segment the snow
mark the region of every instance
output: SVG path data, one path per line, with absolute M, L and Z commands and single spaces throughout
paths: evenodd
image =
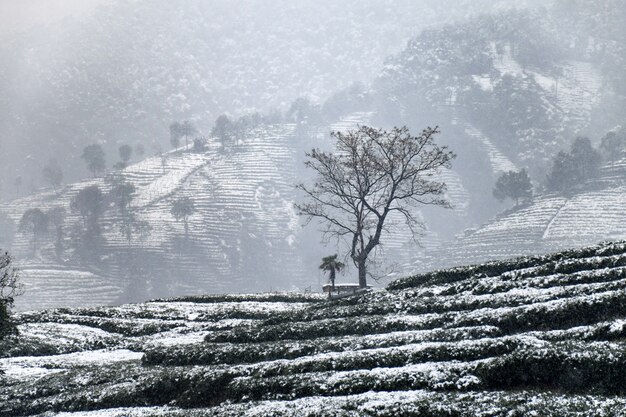
M 514 163 L 495 146 L 489 137 L 468 122 L 463 120 L 462 126 L 469 137 L 476 141 L 478 146 L 482 148 L 488 157 L 491 165 L 492 172 L 496 175 L 510 171 L 517 171 L 517 168 Z
M 623 358 L 623 336 L 626 321 L 619 316 L 606 320 L 596 320 L 593 312 L 611 309 L 624 299 L 626 282 L 623 247 L 606 245 L 586 250 L 568 258 L 540 258 L 522 268 L 499 268 L 502 274 L 470 274 L 464 279 L 389 291 L 374 291 L 362 296 L 357 304 L 349 299 L 336 302 L 275 302 L 267 295 L 197 297 L 197 302 L 173 300 L 109 307 L 20 314 L 21 343 L 58 335 L 58 346 L 69 345 L 82 351 L 48 356 L 22 356 L 0 359 L 8 385 L 0 386 L 0 394 L 14 407 L 16 398 L 36 398 L 43 410 L 56 409 L 68 411 L 62 404 L 84 404 L 84 410 L 117 404 L 128 407 L 146 387 L 160 389 L 180 380 L 180 390 L 191 389 L 190 393 L 173 391 L 179 400 L 218 380 L 230 399 L 217 407 L 192 410 L 158 406 L 154 399 L 140 403 L 146 406 L 61 414 L 68 416 L 129 416 L 206 414 L 219 416 L 325 414 L 350 415 L 348 410 L 358 410 L 358 416 L 373 410 L 386 410 L 393 415 L 434 407 L 467 410 L 472 415 L 497 415 L 514 401 L 524 405 L 523 416 L 546 407 L 556 407 L 554 415 L 567 415 L 570 408 L 590 409 L 590 403 L 608 416 L 623 403 L 591 397 L 560 396 L 554 392 L 491 391 L 483 376 L 510 360 L 540 361 L 558 354 L 565 363 L 597 363 L 617 366 Z M 126 336 L 80 325 L 53 321 L 90 320 L 93 324 L 138 329 L 150 325 L 150 333 Z M 62 383 L 69 387 L 58 396 L 39 396 L 38 383 L 53 388 Z M 550 321 L 573 309 L 580 313 L 567 319 L 570 327 Z M 106 350 L 90 344 L 107 339 L 112 345 Z M 241 314 L 259 318 L 241 320 Z M 569 273 L 559 273 L 554 268 L 563 268 Z M 380 388 L 394 392 L 374 392 Z
M 102 410 L 79 412 L 63 412 L 55 414 L 56 417 L 138 417 L 165 416 L 177 409 L 169 407 L 138 407 L 136 408 L 114 408 Z
M 66 369 L 75 367 L 93 365 L 104 365 L 118 362 L 139 361 L 144 354 L 140 352 L 135 352 L 124 349 L 118 350 L 97 350 L 50 356 L 26 357 L 17 357 L 0 359 L 0 367 L 8 377 L 16 379 L 29 378 L 36 378 L 49 374 L 62 372 Z

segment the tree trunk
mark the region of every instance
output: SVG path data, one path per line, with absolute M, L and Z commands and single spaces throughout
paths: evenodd
M 336 269 L 332 268 L 330 270 L 330 278 L 332 289 L 333 293 L 335 289 L 335 270 Z
M 359 287 L 362 288 L 366 288 L 367 284 L 366 269 L 366 264 L 365 260 L 363 260 L 358 262 L 359 282 Z

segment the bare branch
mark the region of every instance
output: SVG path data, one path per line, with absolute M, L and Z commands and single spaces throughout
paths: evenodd
M 419 205 L 435 205 L 443 207 L 451 207 L 444 197 L 446 187 L 445 183 L 434 180 L 436 174 L 443 168 L 449 168 L 455 155 L 444 147 L 437 146 L 433 139 L 439 132 L 438 128 L 426 128 L 417 136 L 412 136 L 406 127 L 394 128 L 390 131 L 360 125 L 356 130 L 345 132 L 332 132 L 331 136 L 336 140 L 336 153 L 324 152 L 314 149 L 305 155 L 309 158 L 305 164 L 318 174 L 313 186 L 298 185 L 298 189 L 302 190 L 308 199 L 308 203 L 296 204 L 298 211 L 310 221 L 313 217 L 326 225 L 324 236 L 332 236 L 349 241 L 349 255 L 359 270 L 359 283 L 365 286 L 366 268 L 371 253 L 374 257 L 384 234 L 389 233 L 392 222 L 388 220 L 389 213 L 396 212 L 400 213 L 414 238 L 423 225 L 412 212 Z

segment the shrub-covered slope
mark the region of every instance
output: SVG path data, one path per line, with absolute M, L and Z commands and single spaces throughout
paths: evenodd
M 496 4 L 503 6 L 518 5 L 521 1 L 503 0 L 446 1 L 434 0 L 383 0 L 365 3 L 355 0 L 339 2 L 326 0 L 272 1 L 247 0 L 235 4 L 228 0 L 145 0 L 135 1 L 105 0 L 98 9 L 77 19 L 69 17 L 50 25 L 37 25 L 28 31 L 3 34 L 0 48 L 0 135 L 8 141 L 2 144 L 1 184 L 10 189 L 15 176 L 34 170 L 35 174 L 25 178 L 25 183 L 39 182 L 39 168 L 51 156 L 70 162 L 65 168 L 66 178 L 73 179 L 82 174 L 79 157 L 83 147 L 98 140 L 114 155 L 122 142 L 167 145 L 167 126 L 174 120 L 191 119 L 204 131 L 208 130 L 217 116 L 225 112 L 236 114 L 286 107 L 301 94 L 321 100 L 357 81 L 366 82 L 377 73 L 385 57 L 400 50 L 408 38 L 426 27 L 458 20 Z M 527 4 L 542 3 L 536 0 L 526 0 Z M 8 20 L 14 15 L 7 13 L 3 20 Z M 19 17 L 22 22 L 31 16 Z
M 5 371 L 0 388 L 0 415 L 15 416 L 65 411 L 94 416 L 106 409 L 106 415 L 202 415 L 229 416 L 249 415 L 496 416 L 525 415 L 624 415 L 626 387 L 626 325 L 626 243 L 619 242 L 543 256 L 515 259 L 419 275 L 394 282 L 386 289 L 337 301 L 325 301 L 321 296 L 290 294 L 199 296 L 108 308 L 68 309 L 20 314 L 20 337 L 2 346 L 0 365 Z

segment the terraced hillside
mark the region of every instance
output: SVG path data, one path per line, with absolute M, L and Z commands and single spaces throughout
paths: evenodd
M 58 254 L 56 234 L 52 227 L 47 236 L 39 239 L 39 248 L 33 253 L 32 234 L 16 233 L 9 251 L 17 257 L 26 294 L 17 301 L 19 310 L 101 305 L 183 294 L 219 293 L 237 291 L 263 291 L 303 289 L 316 283 L 310 276 L 328 250 L 321 245 L 314 226 L 304 230 L 292 204 L 299 198 L 293 186 L 298 182 L 307 180 L 303 161 L 305 151 L 312 147 L 331 148 L 330 131 L 346 131 L 371 122 L 372 112 L 354 112 L 327 126 L 308 127 L 306 132 L 292 124 L 263 125 L 249 131 L 238 143 L 224 150 L 215 138 L 202 153 L 182 148 L 143 161 L 106 176 L 68 185 L 57 193 L 50 190 L 0 205 L 0 215 L 7 216 L 16 226 L 27 209 L 40 208 L 46 213 L 61 207 L 67 215 L 63 223 L 63 253 Z M 79 213 L 71 209 L 71 201 L 84 187 L 97 185 L 105 195 L 112 191 L 112 175 L 136 187 L 131 206 L 136 218 L 150 225 L 150 233 L 145 237 L 136 232 L 130 240 L 120 230 L 120 213 L 110 201 L 100 222 L 105 241 L 99 262 L 84 262 L 77 252 L 72 231 L 84 223 Z M 392 231 L 385 240 L 385 255 L 395 263 L 390 267 L 399 272 L 415 258 L 416 245 L 401 219 L 390 218 L 389 225 Z M 439 177 L 448 184 L 447 196 L 455 208 L 449 216 L 465 218 L 470 197 L 458 173 L 445 169 Z M 193 199 L 196 211 L 189 219 L 187 236 L 182 221 L 177 221 L 171 214 L 172 202 L 181 197 Z M 423 245 L 429 247 L 442 241 L 435 229 L 430 229 Z M 124 262 L 127 253 L 136 260 L 129 268 Z M 393 219 L 400 227 L 392 227 Z
M 168 294 L 257 290 L 268 290 L 289 278 L 290 285 L 304 285 L 302 261 L 294 248 L 301 229 L 292 206 L 297 159 L 293 125 L 282 124 L 261 127 L 249 132 L 247 138 L 225 153 L 217 143 L 202 152 L 180 149 L 147 159 L 114 174 L 119 178 L 132 184 L 136 189 L 131 205 L 136 218 L 150 225 L 152 231 L 146 236 L 135 233 L 130 242 L 120 230 L 120 214 L 110 202 L 99 223 L 105 240 L 100 260 L 86 264 L 77 254 L 72 239 L 72 229 L 83 222 L 79 213 L 72 210 L 70 202 L 86 186 L 97 185 L 106 196 L 112 188 L 111 176 L 70 184 L 57 194 L 51 191 L 39 193 L 0 206 L 0 212 L 17 225 L 25 210 L 38 207 L 47 213 L 58 207 L 65 210 L 63 245 L 65 250 L 59 255 L 55 250 L 55 234 L 52 229 L 40 242 L 39 248 L 34 254 L 29 233 L 17 233 L 10 249 L 17 256 L 26 292 L 18 304 L 20 309 L 82 306 L 113 303 L 128 295 L 130 286 L 139 286 L 145 290 L 134 299 L 141 299 Z M 189 234 L 185 235 L 183 222 L 175 219 L 170 212 L 173 201 L 182 197 L 193 198 L 196 211 L 189 219 Z M 270 262 L 258 262 L 258 256 L 282 259 L 288 267 L 273 268 Z M 125 253 L 131 255 L 139 265 L 129 272 L 120 259 Z
M 567 195 L 546 194 L 535 197 L 531 203 L 512 208 L 476 229 L 470 230 L 450 244 L 442 245 L 428 253 L 419 268 L 436 268 L 456 266 L 468 263 L 480 263 L 492 259 L 504 259 L 512 257 L 553 252 L 568 248 L 586 246 L 609 240 L 617 240 L 626 238 L 626 213 L 624 209 L 626 202 L 626 161 L 622 160 L 602 168 L 599 177 L 589 181 Z
M 5 370 L 0 385 L 0 416 L 66 413 L 62 416 L 303 416 L 384 416 L 407 415 L 432 416 L 501 416 L 524 415 L 561 416 L 624 416 L 626 408 L 626 241 L 538 257 L 528 257 L 429 273 L 395 281 L 385 289 L 337 301 L 326 301 L 317 295 L 279 294 L 200 296 L 105 308 L 65 309 L 19 314 L 21 336 L 2 345 L 0 367 Z

